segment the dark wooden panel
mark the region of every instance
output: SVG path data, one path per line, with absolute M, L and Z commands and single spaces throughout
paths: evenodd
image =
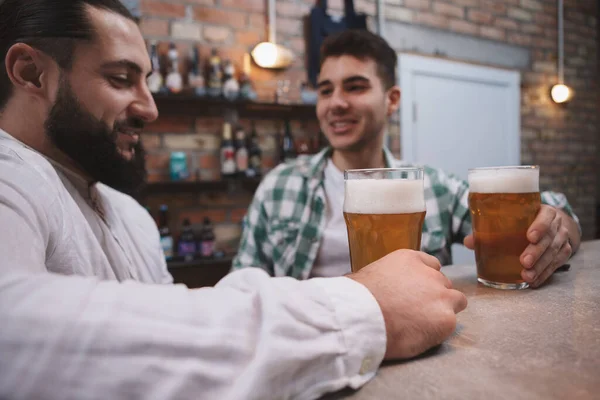
M 220 260 L 214 260 L 206 261 L 202 260 L 189 262 L 168 262 L 168 268 L 176 283 L 182 283 L 191 288 L 196 288 L 208 286 L 213 286 L 228 273 L 231 267 L 232 259 L 228 258 Z

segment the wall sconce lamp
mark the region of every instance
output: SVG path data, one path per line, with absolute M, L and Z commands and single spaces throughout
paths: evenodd
M 563 0 L 558 0 L 558 74 L 558 84 L 552 86 L 550 93 L 552 100 L 559 105 L 567 102 L 573 97 L 573 90 L 568 86 L 564 84 L 564 7 Z
M 283 46 L 276 44 L 276 25 L 275 0 L 268 0 L 268 19 L 269 33 L 268 41 L 260 43 L 252 50 L 251 55 L 257 65 L 263 68 L 278 69 L 289 67 L 294 62 L 294 55 L 292 51 Z

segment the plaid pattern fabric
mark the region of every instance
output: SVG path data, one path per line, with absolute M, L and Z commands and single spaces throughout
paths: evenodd
M 328 148 L 313 156 L 302 156 L 292 162 L 280 165 L 268 174 L 261 183 L 243 221 L 244 227 L 238 254 L 233 262 L 232 270 L 248 267 L 258 267 L 277 277 L 288 276 L 300 279 L 307 279 L 315 261 L 326 222 L 326 198 L 323 183 L 326 162 L 332 150 Z M 471 233 L 471 221 L 468 206 L 468 182 L 434 168 L 423 166 L 426 213 L 420 249 L 438 258 L 443 265 L 452 264 L 451 247 L 452 243 L 462 243 L 464 237 Z M 578 221 L 564 195 L 552 192 L 542 192 L 542 202 L 562 209 Z M 384 149 L 386 167 L 408 167 L 413 165 L 396 160 L 388 150 Z

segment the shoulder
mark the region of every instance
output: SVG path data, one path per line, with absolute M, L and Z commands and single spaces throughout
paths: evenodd
M 7 185 L 15 191 L 20 192 L 23 197 L 28 198 L 42 200 L 46 204 L 51 204 L 52 197 L 58 196 L 58 189 L 62 183 L 54 167 L 40 154 L 15 141 L 4 139 L 0 139 L 0 183 Z

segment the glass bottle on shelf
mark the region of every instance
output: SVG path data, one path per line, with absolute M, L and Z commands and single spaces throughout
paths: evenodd
M 202 258 L 211 258 L 214 256 L 215 246 L 215 237 L 212 224 L 209 218 L 205 216 L 203 223 L 202 231 L 200 238 L 200 253 Z
M 185 261 L 189 261 L 193 260 L 196 254 L 197 250 L 197 242 L 190 220 L 187 218 L 183 220 L 181 233 L 180 238 L 178 244 L 178 255 L 183 257 Z
M 150 41 L 150 56 L 152 68 L 152 72 L 148 78 L 147 83 L 149 89 L 151 93 L 160 93 L 163 89 L 164 80 L 161 72 L 160 63 L 160 59 L 158 53 L 158 45 L 156 41 Z
M 224 74 L 223 95 L 227 100 L 233 101 L 237 99 L 239 95 L 240 87 L 238 82 L 235 77 L 235 68 L 233 64 L 230 60 L 226 60 L 224 64 L 223 70 Z
M 244 53 L 242 70 L 239 81 L 240 87 L 240 93 L 239 95 L 241 99 L 246 100 L 255 101 L 257 98 L 257 94 L 253 87 L 250 77 L 251 73 L 251 56 L 249 52 Z
M 159 226 L 160 240 L 163 251 L 166 259 L 169 260 L 173 257 L 173 237 L 169 228 L 168 223 L 168 206 L 164 204 L 160 206 L 159 213 Z
M 285 124 L 285 130 L 284 135 L 282 141 L 282 145 L 280 153 L 281 162 L 287 162 L 291 160 L 295 159 L 297 154 L 295 149 L 294 140 L 291 131 L 290 121 L 286 119 Z
M 235 133 L 235 155 L 237 175 L 241 177 L 245 177 L 248 169 L 248 151 L 246 137 L 243 127 L 237 126 Z
M 188 75 L 188 79 L 189 85 L 195 95 L 201 97 L 206 95 L 205 81 L 200 66 L 201 62 L 198 48 L 194 46 L 190 53 L 190 70 Z
M 219 56 L 216 48 L 212 48 L 211 55 L 209 62 L 208 81 L 208 95 L 212 97 L 220 97 L 222 94 L 222 79 L 223 75 L 221 67 L 221 60 Z
M 252 123 L 252 128 L 250 137 L 249 152 L 249 162 L 248 168 L 246 172 L 246 176 L 250 178 L 259 178 L 262 174 L 262 151 L 259 145 L 258 135 L 257 134 L 254 121 Z
M 167 87 L 171 93 L 178 93 L 182 90 L 183 86 L 183 80 L 181 75 L 179 71 L 179 53 L 174 43 L 170 43 L 169 48 L 168 54 L 169 64 L 169 72 L 167 76 L 166 83 Z
M 226 122 L 223 126 L 223 134 L 221 144 L 220 152 L 220 156 L 221 172 L 222 178 L 229 178 L 234 177 L 236 172 L 235 149 L 234 144 L 232 138 L 232 131 L 231 124 Z

